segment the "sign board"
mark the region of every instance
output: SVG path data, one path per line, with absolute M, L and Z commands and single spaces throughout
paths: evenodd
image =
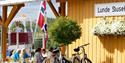
M 0 6 L 7 5 L 11 5 L 24 3 L 37 1 L 39 0 L 1 0 L 0 2 Z
M 114 16 L 125 15 L 125 2 L 118 2 L 116 3 L 109 3 L 99 4 L 95 4 L 95 12 L 94 10 L 95 16 Z
M 18 41 L 19 39 L 19 44 L 27 44 L 32 43 L 32 38 L 33 40 L 32 35 L 32 33 L 28 32 L 30 33 L 19 33 L 19 37 Z M 9 44 L 14 45 L 16 45 L 17 38 L 15 37 L 17 36 L 16 33 L 11 33 L 10 35 L 11 43 Z
M 11 42 L 10 44 L 12 45 L 16 45 L 16 41 L 17 41 L 16 37 L 16 33 L 12 33 L 10 34 L 11 38 L 10 36 Z
M 19 33 L 19 44 L 28 44 L 29 40 L 28 42 L 28 33 Z

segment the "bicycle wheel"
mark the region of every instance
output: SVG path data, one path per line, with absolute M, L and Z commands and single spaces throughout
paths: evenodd
M 45 60 L 41 63 L 50 63 L 50 59 L 46 59 L 48 58 L 44 59 Z
M 54 63 L 60 63 L 59 59 L 57 58 L 55 58 L 54 61 Z
M 76 57 L 75 58 L 74 56 L 73 61 L 72 63 L 80 63 L 80 59 Z
M 62 57 L 62 63 L 71 63 L 71 61 L 66 59 L 65 57 Z
M 86 58 L 84 59 L 83 60 L 82 58 L 81 63 L 92 63 L 90 59 Z

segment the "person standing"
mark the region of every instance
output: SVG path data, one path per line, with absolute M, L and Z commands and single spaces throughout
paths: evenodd
M 35 59 L 35 63 L 42 63 L 44 59 L 41 53 L 41 48 L 37 48 L 35 52 L 35 56 L 34 54 Z
M 51 47 L 47 53 L 47 57 L 44 62 L 49 63 L 54 63 L 53 58 L 52 54 L 53 56 L 53 48 Z
M 42 51 L 41 52 L 43 57 L 46 58 L 47 56 L 46 49 L 42 48 Z

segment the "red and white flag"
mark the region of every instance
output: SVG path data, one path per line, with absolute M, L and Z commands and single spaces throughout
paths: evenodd
M 38 19 L 38 24 L 41 29 L 43 29 L 45 22 L 45 17 L 46 5 L 46 1 L 44 0 L 42 4 L 41 3 L 40 13 Z
M 48 34 L 47 29 L 46 16 L 45 17 L 46 11 L 46 0 L 44 0 L 41 5 L 40 12 L 38 19 L 38 24 L 41 29 L 44 33 L 43 40 L 43 48 L 46 48 L 46 44 L 48 40 Z

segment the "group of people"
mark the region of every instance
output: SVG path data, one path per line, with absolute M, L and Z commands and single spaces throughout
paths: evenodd
M 43 49 L 39 48 L 37 49 L 36 49 L 34 57 L 35 63 L 54 63 L 54 56 L 57 54 L 55 53 L 53 48 L 50 48 L 47 52 L 46 49 Z
M 11 50 L 7 50 L 7 54 L 5 55 L 7 55 L 7 59 L 11 60 L 12 63 L 12 61 L 15 62 L 27 63 L 27 60 L 30 61 L 28 63 L 44 63 L 45 59 L 47 58 L 51 58 L 53 54 L 52 52 L 53 48 L 50 48 L 47 52 L 46 49 L 41 48 L 37 48 L 37 49 L 31 51 L 26 48 L 22 49 L 21 50 L 19 49 Z
M 6 56 L 7 54 L 7 61 L 11 61 L 10 60 L 13 62 L 19 62 L 20 61 L 22 63 L 26 63 L 26 59 L 30 59 L 31 58 L 31 54 L 27 52 L 27 49 L 25 48 L 23 49 L 19 50 L 21 49 L 11 50 L 7 50 L 6 54 L 7 52 Z

